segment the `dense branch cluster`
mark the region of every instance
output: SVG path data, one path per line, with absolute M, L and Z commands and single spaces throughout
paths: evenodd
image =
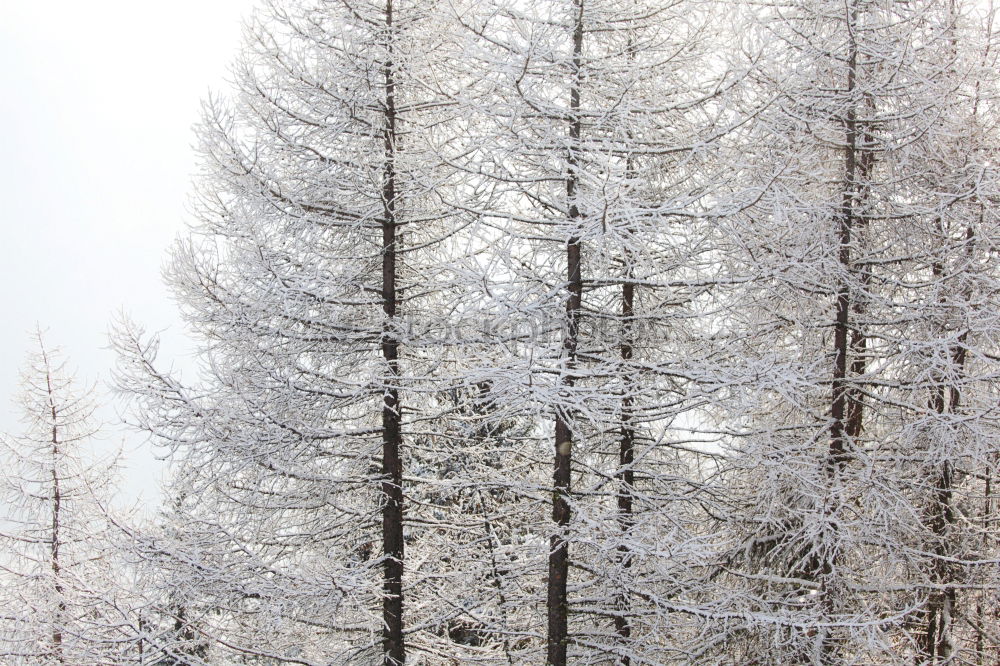
M 1000 451 L 1000 189 L 996 34 L 991 11 L 956 0 L 794 0 L 752 3 L 663 0 L 274 0 L 250 22 L 232 96 L 208 101 L 198 134 L 203 158 L 194 224 L 174 248 L 167 276 L 200 347 L 201 376 L 189 384 L 159 368 L 156 337 L 125 321 L 115 331 L 118 388 L 131 402 L 130 420 L 173 453 L 174 476 L 156 524 L 127 530 L 130 607 L 122 612 L 115 663 L 406 664 L 988 664 L 999 660 L 1000 547 L 995 479 Z M 74 663 L 60 628 L 81 622 L 56 594 L 35 640 L 51 663 Z M 20 617 L 0 634 L 5 646 L 24 644 Z M 34 560 L 38 580 L 53 586 L 52 557 Z

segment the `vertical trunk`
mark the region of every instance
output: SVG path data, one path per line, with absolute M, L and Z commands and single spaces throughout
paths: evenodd
M 928 601 L 927 624 L 924 640 L 924 656 L 928 664 L 946 663 L 953 652 L 954 647 L 951 638 L 951 623 L 955 607 L 956 597 L 956 588 L 947 585 L 951 579 L 951 569 L 946 559 L 948 550 L 946 541 L 949 528 L 954 521 L 953 496 L 953 470 L 951 462 L 947 460 L 941 464 L 941 470 L 935 486 L 935 512 L 931 526 L 936 539 L 934 550 L 936 557 L 932 574 L 934 580 L 938 587 L 932 592 Z
M 382 243 L 382 303 L 385 320 L 382 336 L 381 349 L 386 368 L 383 386 L 382 425 L 383 563 L 383 651 L 385 666 L 395 666 L 406 662 L 403 629 L 403 601 L 402 582 L 404 559 L 401 436 L 401 413 L 397 383 L 399 345 L 394 326 L 397 302 L 396 285 L 397 227 L 396 212 L 397 190 L 395 163 L 396 149 L 396 120 L 393 39 L 393 0 L 385 0 L 386 59 L 383 68 L 385 91 L 384 124 L 384 153 Z
M 935 559 L 931 575 L 935 586 L 929 595 L 922 657 L 930 664 L 948 662 L 954 650 L 951 634 L 951 623 L 956 602 L 956 589 L 948 585 L 954 581 L 953 566 L 949 562 L 949 543 L 951 526 L 955 521 L 955 511 L 953 506 L 954 472 L 952 461 L 946 458 L 941 464 L 935 488 L 931 529 L 933 534 Z M 940 376 L 929 400 L 931 409 L 940 416 L 958 411 L 961 399 L 958 385 L 952 385 L 949 390 L 946 377 Z M 963 332 L 949 354 L 954 376 L 962 376 L 965 363 L 965 342 L 968 332 Z M 950 55 L 954 63 L 958 47 L 954 30 L 955 4 L 951 0 L 949 8 Z M 942 218 L 936 220 L 937 239 L 943 248 L 948 248 L 948 236 Z M 945 279 L 945 267 L 942 260 L 933 262 L 932 268 L 935 284 Z M 970 225 L 966 232 L 967 252 L 971 251 L 974 230 Z M 945 309 L 947 298 L 943 292 L 939 297 L 939 304 Z M 957 73 L 952 69 L 950 73 L 953 77 Z
M 956 601 L 956 589 L 948 584 L 953 582 L 952 566 L 948 562 L 949 551 L 948 542 L 950 529 L 955 520 L 955 513 L 953 505 L 954 483 L 954 470 L 951 461 L 945 460 L 941 465 L 939 474 L 935 484 L 934 505 L 931 527 L 935 540 L 933 551 L 935 558 L 932 576 L 935 586 L 928 599 L 927 619 L 922 656 L 928 664 L 946 663 L 955 649 L 951 637 L 951 627 Z M 946 412 L 943 386 L 932 395 L 932 406 L 940 415 Z M 952 387 L 951 405 L 958 406 L 958 390 Z
M 948 585 L 954 582 L 953 565 L 949 563 L 950 555 L 949 543 L 951 527 L 956 519 L 953 502 L 954 488 L 954 470 L 952 461 L 946 458 L 941 464 L 935 487 L 933 510 L 930 525 L 934 540 L 933 552 L 935 556 L 932 578 L 935 586 L 928 598 L 927 623 L 924 635 L 922 658 L 928 663 L 946 663 L 955 649 L 951 635 L 951 625 L 957 598 L 956 588 Z M 929 401 L 930 408 L 940 416 L 957 413 L 961 403 L 961 394 L 958 385 L 947 386 L 947 377 L 941 376 L 932 391 Z M 950 350 L 949 356 L 954 378 L 961 377 L 965 369 L 967 332 L 963 332 Z M 932 272 L 936 283 L 944 278 L 945 268 L 941 262 L 934 262 Z M 944 226 L 939 218 L 937 225 L 940 242 L 946 243 Z M 966 231 L 967 248 L 971 248 L 973 233 L 971 225 Z M 939 299 L 942 306 L 946 305 L 947 298 L 943 293 Z
M 996 465 L 997 459 L 995 455 L 988 462 L 985 473 L 983 498 L 981 512 L 981 547 L 984 554 L 990 552 L 992 537 L 991 525 L 995 524 L 993 500 L 993 469 Z M 990 626 L 988 603 L 986 596 L 989 592 L 989 587 L 979 590 L 976 600 L 975 614 L 976 618 L 975 627 L 976 632 L 975 645 L 976 662 L 977 666 L 986 666 L 988 650 L 986 628 Z M 992 613 L 995 618 L 999 614 L 997 610 L 993 609 Z
M 851 359 L 850 366 L 850 375 L 856 383 L 867 370 L 867 339 L 861 324 L 866 311 L 867 293 L 872 281 L 872 270 L 870 264 L 861 268 L 858 278 L 859 288 L 857 293 L 851 295 L 851 307 L 854 319 L 851 330 L 849 349 Z M 867 185 L 870 181 L 875 162 L 874 144 L 875 140 L 871 126 L 867 124 L 856 129 L 859 143 L 855 148 L 856 158 L 856 169 L 855 202 L 863 201 L 867 195 Z M 862 435 L 864 428 L 864 406 L 862 392 L 859 385 L 855 384 L 847 390 L 846 419 L 845 431 L 849 441 L 856 442 Z M 868 218 L 859 212 L 855 204 L 852 234 L 856 242 L 862 237 L 868 225 Z M 875 112 L 874 100 L 867 95 L 863 109 L 870 118 Z
M 840 213 L 838 217 L 838 258 L 842 274 L 836 296 L 836 312 L 834 330 L 834 367 L 833 372 L 829 455 L 827 459 L 827 474 L 832 478 L 847 459 L 847 415 L 848 387 L 847 376 L 850 328 L 851 296 L 850 286 L 852 233 L 855 222 L 855 214 L 858 187 L 857 178 L 858 157 L 857 142 L 858 137 L 856 113 L 852 102 L 845 116 L 844 183 Z M 854 36 L 854 26 L 857 16 L 857 8 L 851 7 L 848 17 L 849 47 L 846 94 L 853 96 L 856 86 L 857 62 L 857 46 Z
M 830 489 L 825 510 L 830 525 L 827 529 L 832 532 L 836 524 L 831 515 L 839 501 L 837 487 L 840 473 L 850 457 L 849 450 L 851 434 L 848 419 L 850 384 L 848 380 L 848 359 L 850 347 L 852 301 L 851 296 L 851 276 L 853 272 L 851 251 L 859 194 L 858 126 L 854 97 L 857 86 L 858 48 L 855 35 L 855 26 L 858 15 L 857 7 L 853 2 L 848 5 L 846 18 L 848 38 L 846 85 L 845 93 L 848 98 L 848 108 L 843 122 L 845 134 L 844 155 L 844 177 L 840 213 L 838 217 L 838 259 L 841 274 L 836 296 L 836 311 L 834 329 L 834 363 L 832 379 L 830 442 L 825 464 L 825 470 Z M 837 549 L 825 543 L 819 550 L 819 562 L 816 568 L 821 580 L 821 603 L 828 620 L 837 610 L 836 590 L 830 588 L 830 578 L 836 566 Z M 822 664 L 836 664 L 836 647 L 828 629 L 821 629 L 820 634 L 820 659 Z M 835 539 L 835 534 L 827 534 L 826 538 Z
M 140 611 L 137 624 L 138 633 L 137 646 L 137 664 L 140 666 L 144 666 L 146 662 L 145 659 L 144 649 L 146 625 Z
M 619 564 L 624 570 L 630 568 L 632 563 L 631 551 L 626 540 L 634 524 L 633 501 L 634 469 L 633 471 L 635 432 L 632 416 L 634 399 L 629 391 L 634 379 L 628 369 L 633 357 L 634 323 L 634 298 L 635 286 L 631 281 L 633 268 L 627 263 L 631 259 L 626 252 L 625 259 L 626 280 L 622 286 L 622 312 L 623 320 L 620 356 L 626 371 L 623 381 L 625 393 L 622 398 L 619 449 L 619 470 L 616 475 L 618 486 L 617 506 L 619 527 L 624 541 L 618 547 Z M 624 641 L 631 637 L 630 612 L 630 602 L 628 592 L 623 590 L 618 601 L 614 622 L 617 633 Z M 631 663 L 628 655 L 618 659 L 621 666 L 627 666 Z
M 61 504 L 62 500 L 59 471 L 60 444 L 58 436 L 57 420 L 58 416 L 53 395 L 54 391 L 51 381 L 51 374 L 46 373 L 46 386 L 49 398 L 49 405 L 51 421 L 51 442 L 52 464 L 51 476 L 52 488 L 50 562 L 56 606 L 56 611 L 53 621 L 51 636 L 52 657 L 56 663 L 64 663 L 62 626 L 66 609 L 60 559 L 61 533 Z M 45 359 L 46 369 L 49 361 Z
M 504 654 L 509 665 L 514 666 L 514 662 L 510 647 L 510 638 L 506 631 L 508 625 L 507 614 L 508 600 L 505 595 L 503 576 L 500 571 L 497 558 L 496 547 L 500 542 L 486 509 L 486 497 L 481 488 L 477 488 L 476 492 L 479 497 L 479 502 L 486 538 L 486 543 L 490 560 L 490 574 L 493 584 L 497 591 L 498 605 L 501 625 L 504 629 L 502 641 Z
M 622 256 L 623 266 L 623 277 L 621 297 L 622 326 L 620 348 L 620 357 L 624 371 L 621 410 L 618 471 L 616 475 L 618 494 L 617 498 L 618 520 L 622 541 L 618 548 L 619 566 L 626 572 L 632 565 L 632 556 L 628 538 L 634 524 L 633 505 L 635 427 L 633 421 L 634 399 L 630 391 L 636 380 L 631 368 L 635 335 L 635 304 L 634 261 L 630 248 L 627 244 Z M 614 622 L 616 632 L 624 644 L 632 636 L 630 620 L 631 608 L 629 591 L 624 588 L 619 595 Z M 633 182 L 636 176 L 633 156 L 629 154 L 626 160 L 625 176 L 627 182 Z M 634 64 L 636 55 L 636 41 L 630 36 L 627 49 L 630 64 Z M 619 658 L 620 666 L 630 666 L 631 661 L 627 654 Z M 628 134 L 630 151 L 635 138 L 630 128 Z M 630 242 L 632 229 L 628 229 L 626 242 Z
M 551 539 L 548 567 L 547 600 L 548 635 L 547 640 L 547 663 L 552 666 L 565 666 L 567 662 L 568 636 L 568 614 L 567 581 L 569 566 L 569 550 L 565 531 L 571 517 L 568 496 L 570 491 L 573 433 L 570 410 L 560 403 L 556 408 L 555 427 L 552 518 L 556 525 L 556 530 Z M 579 184 L 581 123 L 580 112 L 581 63 L 583 38 L 583 0 L 574 0 L 576 17 L 573 34 L 573 77 L 570 90 L 569 152 L 567 158 L 566 189 L 570 235 L 567 244 L 567 283 L 569 294 L 566 304 L 566 324 L 563 342 L 565 365 L 560 380 L 560 389 L 570 390 L 574 383 L 573 373 L 576 366 L 580 314 L 582 302 L 581 242 L 576 227 L 581 215 L 576 201 Z

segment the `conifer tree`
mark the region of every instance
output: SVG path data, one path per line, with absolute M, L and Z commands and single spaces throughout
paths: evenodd
M 943 307 L 942 288 L 982 277 L 960 248 L 970 247 L 957 231 L 944 232 L 950 212 L 970 205 L 974 190 L 961 167 L 941 170 L 927 157 L 940 151 L 964 83 L 980 76 L 959 65 L 948 18 L 940 3 L 848 2 L 811 1 L 765 7 L 759 15 L 761 41 L 770 49 L 761 60 L 755 101 L 768 100 L 742 145 L 756 160 L 755 205 L 723 222 L 732 237 L 723 264 L 744 285 L 733 293 L 727 325 L 736 376 L 724 425 L 732 435 L 723 467 L 735 509 L 722 518 L 733 528 L 718 593 L 726 602 L 717 627 L 727 638 L 719 648 L 748 662 L 837 664 L 856 659 L 880 663 L 925 663 L 915 640 L 900 637 L 900 629 L 930 622 L 947 595 L 942 566 L 953 485 L 951 467 L 959 460 L 984 460 L 969 438 L 929 444 L 928 432 L 944 433 L 956 425 L 941 397 L 949 381 L 985 389 L 992 370 L 982 365 L 972 377 L 958 369 L 966 344 L 962 332 L 933 332 L 924 325 Z M 994 178 L 970 150 L 959 159 L 985 184 Z M 985 410 L 972 410 L 967 423 L 989 430 L 992 419 Z M 950 313 L 977 318 L 954 297 L 947 297 Z M 936 570 L 929 588 L 922 588 L 911 575 Z M 989 212 L 977 232 L 994 234 Z M 928 471 L 937 489 L 926 488 Z
M 405 397 L 422 393 L 436 366 L 434 345 L 424 337 L 445 271 L 440 247 L 459 225 L 434 189 L 447 180 L 437 142 L 447 144 L 447 96 L 429 63 L 445 55 L 449 33 L 440 26 L 443 4 L 394 0 L 336 3 L 305 1 L 271 6 L 249 25 L 246 50 L 236 70 L 236 96 L 208 103 L 200 135 L 204 159 L 196 226 L 176 247 L 169 276 L 185 315 L 201 340 L 206 372 L 200 388 L 186 388 L 154 368 L 148 341 L 124 331 L 119 344 L 124 353 L 121 383 L 143 400 L 141 424 L 212 475 L 211 494 L 239 521 L 220 532 L 253 577 L 255 606 L 285 606 L 279 578 L 317 600 L 289 614 L 289 621 L 321 627 L 335 637 L 317 651 L 400 664 L 405 660 L 405 474 L 409 415 L 421 416 Z M 250 650 L 249 635 L 238 645 Z
M 5 662 L 19 664 L 71 664 L 125 661 L 134 645 L 127 591 L 121 589 L 116 534 L 110 514 L 116 460 L 103 457 L 97 445 L 99 430 L 93 415 L 96 406 L 89 392 L 78 389 L 58 350 L 47 346 L 40 331 L 35 336 L 37 347 L 22 372 L 22 389 L 19 399 L 25 431 L 19 436 L 3 435 L 3 464 L 0 476 L 4 510 L 1 531 L 3 616 L 0 620 L 0 654 Z

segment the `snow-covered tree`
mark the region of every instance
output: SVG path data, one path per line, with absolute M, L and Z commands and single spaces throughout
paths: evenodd
M 145 656 L 180 663 L 583 663 L 600 664 L 977 663 L 996 657 L 990 602 L 996 598 L 997 212 L 995 37 L 975 8 L 938 0 L 792 0 L 740 5 L 658 0 L 297 1 L 271 4 L 249 24 L 234 95 L 206 103 L 196 223 L 176 246 L 168 277 L 200 344 L 200 378 L 187 384 L 156 366 L 156 339 L 125 323 L 117 331 L 120 388 L 134 400 L 133 421 L 176 455 L 169 507 L 133 549 Z
M 670 606 L 692 537 L 685 504 L 691 499 L 678 434 L 668 427 L 687 408 L 685 367 L 705 350 L 680 347 L 700 287 L 692 283 L 704 259 L 698 241 L 706 227 L 700 217 L 711 207 L 704 192 L 714 170 L 707 156 L 723 122 L 713 116 L 712 105 L 732 81 L 724 67 L 714 67 L 703 29 L 711 20 L 710 7 L 678 3 L 554 0 L 550 2 L 484 2 L 462 20 L 474 39 L 472 66 L 482 77 L 472 96 L 477 149 L 464 154 L 463 168 L 483 178 L 491 197 L 482 209 L 481 234 L 493 242 L 492 262 L 474 294 L 493 319 L 505 321 L 493 337 L 507 357 L 490 356 L 472 363 L 498 405 L 536 415 L 537 460 L 551 459 L 552 481 L 542 488 L 525 483 L 527 494 L 548 496 L 550 524 L 536 520 L 535 575 L 546 579 L 545 659 L 551 664 L 603 659 L 624 663 L 659 663 L 673 657 L 677 626 L 685 621 Z
M 248 26 L 246 51 L 235 71 L 236 95 L 209 103 L 200 133 L 204 158 L 196 224 L 175 250 L 169 277 L 186 318 L 202 342 L 203 383 L 191 389 L 155 369 L 149 343 L 125 331 L 119 340 L 123 355 L 121 384 L 140 400 L 139 424 L 176 450 L 205 480 L 196 490 L 212 503 L 192 510 L 214 524 L 225 566 L 242 567 L 242 575 L 222 575 L 212 594 L 226 598 L 238 625 L 238 604 L 271 613 L 289 640 L 270 647 L 290 658 L 317 659 L 349 655 L 373 662 L 380 653 L 388 665 L 404 662 L 404 599 L 409 581 L 404 574 L 404 498 L 408 437 L 427 414 L 417 405 L 433 387 L 441 345 L 434 336 L 448 286 L 446 243 L 462 224 L 436 190 L 449 184 L 442 156 L 449 142 L 446 86 L 457 84 L 430 65 L 448 59 L 450 31 L 441 25 L 445 3 L 390 0 L 335 3 L 307 0 L 271 6 Z M 233 649 L 256 649 L 254 630 L 225 629 Z M 299 630 L 325 635 L 324 642 L 298 640 Z
M 915 145 L 906 167 L 913 185 L 906 191 L 913 261 L 895 278 L 905 299 L 895 337 L 900 350 L 893 374 L 901 384 L 892 394 L 905 426 L 897 456 L 905 461 L 901 479 L 903 491 L 920 516 L 920 529 L 908 545 L 914 565 L 907 574 L 921 607 L 908 624 L 905 640 L 922 664 L 974 662 L 996 654 L 996 641 L 988 636 L 975 608 L 996 584 L 997 566 L 991 562 L 997 556 L 982 539 L 991 529 L 983 522 L 993 493 L 987 480 L 995 474 L 998 431 L 996 381 L 996 295 L 1000 273 L 995 270 L 997 242 L 1000 238 L 1000 175 L 996 164 L 997 90 L 994 77 L 996 37 L 992 32 L 992 16 L 973 3 L 950 2 L 930 10 L 927 22 L 938 30 L 946 45 L 928 67 L 937 67 L 948 96 L 939 102 L 939 113 L 923 139 Z
M 930 630 L 958 579 L 944 574 L 958 559 L 952 508 L 953 466 L 981 466 L 996 437 L 990 408 L 992 327 L 981 318 L 992 279 L 984 271 L 997 229 L 990 202 L 997 173 L 977 142 L 956 142 L 956 121 L 983 72 L 963 65 L 970 52 L 956 48 L 954 13 L 938 2 L 805 2 L 767 4 L 760 11 L 761 63 L 752 102 L 767 102 L 742 140 L 755 205 L 723 221 L 731 240 L 722 249 L 726 268 L 745 285 L 732 293 L 722 332 L 730 341 L 734 379 L 723 424 L 731 434 L 724 471 L 734 510 L 725 517 L 732 543 L 719 576 L 719 650 L 746 663 L 938 663 L 949 651 L 913 640 L 915 624 Z M 963 418 L 948 414 L 943 395 L 958 385 L 973 400 Z M 967 353 L 980 360 L 973 372 L 962 359 Z M 933 325 L 947 311 L 948 325 Z M 974 256 L 972 235 L 982 239 Z
M 115 460 L 101 455 L 91 393 L 78 388 L 58 350 L 45 345 L 41 332 L 36 334 L 37 350 L 32 354 L 22 374 L 22 389 L 18 398 L 25 430 L 21 435 L 3 435 L 0 480 L 4 511 L 0 524 L 0 597 L 3 609 L 0 619 L 0 655 L 5 663 L 38 664 L 124 663 L 133 649 L 136 637 L 129 613 L 129 591 L 120 588 L 118 534 L 109 516 L 114 490 Z

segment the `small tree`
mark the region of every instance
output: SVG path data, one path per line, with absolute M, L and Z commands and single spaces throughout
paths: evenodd
M 19 399 L 25 431 L 19 436 L 3 435 L 0 486 L 4 508 L 0 530 L 3 614 L 0 618 L 0 657 L 6 663 L 59 664 L 106 663 L 117 660 L 129 642 L 128 622 L 114 616 L 115 587 L 111 578 L 112 532 L 106 508 L 113 489 L 115 461 L 94 457 L 91 447 L 99 428 L 92 417 L 95 407 L 90 390 L 79 391 L 57 350 L 47 348 L 39 331 L 36 352 L 30 357 L 22 376 L 22 389 Z

